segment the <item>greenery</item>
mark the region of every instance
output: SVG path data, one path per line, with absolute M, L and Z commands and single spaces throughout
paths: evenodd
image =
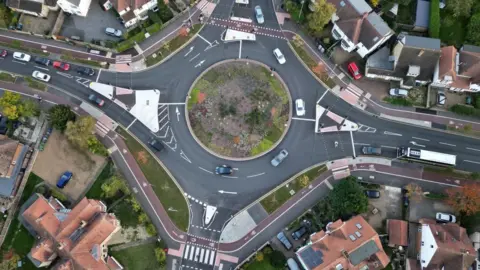
M 43 83 L 38 81 L 38 80 L 28 77 L 24 77 L 24 79 L 27 83 L 27 85 L 31 88 L 38 89 L 36 90 L 46 91 L 46 84 Z
M 468 18 L 462 17 L 454 17 L 447 9 L 442 9 L 440 12 L 441 22 L 440 33 L 440 37 L 441 41 L 446 43 L 448 45 L 453 45 L 459 48 L 463 46 L 465 38 L 468 22 Z
M 463 115 L 474 116 L 480 116 L 480 110 L 473 107 L 460 104 L 456 104 L 450 107 L 449 106 L 449 110 L 455 113 Z
M 305 13 L 308 8 L 308 3 L 303 5 L 303 11 L 301 3 L 299 3 L 293 0 L 288 0 L 286 1 L 285 2 L 285 10 L 290 14 L 292 19 L 297 23 L 302 24 L 306 19 Z
M 429 29 L 429 36 L 432 38 L 439 38 L 440 36 L 440 8 L 439 6 L 440 0 L 431 0 L 430 3 L 430 9 L 429 26 L 428 31 Z
M 148 14 L 149 19 L 153 21 L 153 22 L 158 24 L 161 25 L 163 24 L 162 20 L 160 18 L 158 13 L 151 10 L 150 11 L 149 9 Z
M 5 4 L 5 2 L 1 2 L 0 5 L 0 27 L 5 28 L 9 28 L 7 27 L 11 24 L 12 18 L 12 12 Z
M 141 245 L 128 248 L 117 251 L 110 251 L 111 255 L 122 264 L 125 269 L 146 270 L 157 269 L 161 269 L 163 270 L 167 268 L 161 265 L 158 261 L 155 252 L 157 248 L 164 248 L 163 243 L 162 242 L 158 243 L 154 243 Z
M 136 44 L 134 43 L 139 43 L 145 40 L 146 39 L 145 34 L 146 33 L 144 29 L 141 30 L 141 31 L 125 40 L 126 41 L 123 41 L 118 44 L 116 49 L 119 53 L 127 50 L 131 48 Z
M 466 41 L 470 44 L 478 46 L 480 46 L 480 13 L 477 13 L 472 16 L 467 26 Z
M 474 0 L 448 0 L 447 3 L 446 7 L 452 14 L 455 18 L 468 17 L 470 16 L 472 7 L 474 2 Z
M 358 184 L 355 177 L 348 177 L 341 181 L 328 195 L 331 206 L 335 215 L 340 217 L 345 215 L 352 214 L 360 214 L 366 212 L 368 207 L 368 198 L 365 196 L 363 188 Z
M 29 49 L 25 46 L 23 46 L 22 42 L 17 40 L 15 40 L 10 43 L 0 42 L 0 46 L 2 47 L 6 47 L 17 50 L 25 52 L 43 56 L 49 56 L 50 54 L 51 53 L 45 52 L 44 52 L 41 50 L 33 49 Z
M 173 208 L 178 211 L 166 211 L 172 221 L 180 230 L 187 231 L 189 219 L 189 211 L 183 195 L 174 182 L 158 162 L 139 142 L 123 129 L 120 128 L 116 130 L 124 139 L 128 149 L 132 154 L 146 178 L 151 185 L 155 193 L 165 209 Z
M 88 191 L 85 196 L 88 198 L 101 200 L 103 198 L 102 196 L 104 192 L 102 188 L 102 185 L 114 175 L 115 168 L 114 167 L 114 163 L 109 158 L 105 166 L 93 184 Z
M 384 101 L 394 105 L 405 106 L 412 106 L 413 104 L 413 103 L 410 99 L 401 97 L 394 97 L 388 96 L 383 99 Z
M 425 197 L 432 199 L 436 199 L 441 200 L 446 199 L 448 196 L 446 194 L 442 193 L 433 193 L 431 192 L 425 195 Z
M 88 150 L 92 153 L 104 156 L 108 156 L 108 152 L 106 148 L 98 139 L 95 135 L 94 132 L 96 121 L 97 120 L 90 116 L 82 116 L 76 122 L 71 121 L 67 122 L 65 132 L 67 139 L 74 145 L 83 150 Z
M 415 21 L 416 7 L 416 3 L 417 1 L 413 0 L 415 1 L 408 1 L 407 3 L 399 4 L 398 9 L 398 13 L 396 18 L 396 22 L 401 24 L 408 25 L 413 25 Z M 394 3 L 394 0 L 388 0 L 388 2 Z M 382 4 L 385 6 L 384 2 Z
M 281 270 L 285 269 L 286 259 L 282 252 L 277 250 L 272 250 L 271 246 L 266 246 L 262 251 L 258 251 L 255 259 L 242 265 L 241 269 L 248 270 L 255 270 L 259 269 L 264 270 Z
M 166 253 L 163 248 L 158 247 L 154 249 L 155 255 L 157 261 L 161 266 L 165 266 L 166 264 Z
M 74 112 L 72 112 L 70 107 L 68 105 L 58 104 L 50 108 L 48 112 L 51 123 L 54 128 L 63 132 L 66 128 L 67 126 L 67 122 L 71 121 L 75 121 L 76 116 Z
M 155 23 L 146 28 L 146 31 L 151 35 L 161 30 L 162 29 L 162 25 L 157 23 Z
M 70 62 L 74 62 L 91 66 L 96 67 L 103 67 L 100 62 L 93 60 L 89 60 L 81 58 L 77 58 L 69 55 L 61 55 L 61 59 Z
M 38 106 L 34 101 L 30 100 L 22 101 L 20 94 L 8 91 L 4 91 L 3 95 L 0 98 L 0 108 L 2 112 L 8 119 L 13 121 L 21 117 L 30 117 L 35 115 L 39 115 L 40 112 Z
M 15 77 L 11 75 L 8 73 L 1 72 L 0 75 L 0 80 L 2 81 L 9 82 L 13 83 L 15 81 Z
M 187 107 L 190 110 L 193 106 L 193 105 L 197 104 L 198 100 L 198 96 L 200 92 L 200 90 L 196 88 L 195 88 L 191 91 L 188 102 Z
M 166 22 L 173 18 L 173 16 L 174 16 L 172 12 L 165 2 L 162 0 L 157 0 L 157 6 L 159 10 L 158 12 L 159 16 L 162 21 L 162 22 Z
M 321 36 L 322 32 L 325 25 L 328 24 L 336 10 L 335 6 L 325 0 L 318 0 L 313 3 L 306 1 L 307 5 L 312 4 L 314 10 L 309 14 L 307 16 L 307 27 L 310 33 L 314 36 Z

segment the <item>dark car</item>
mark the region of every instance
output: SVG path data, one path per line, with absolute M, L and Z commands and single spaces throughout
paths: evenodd
M 377 190 L 365 190 L 364 192 L 367 197 L 370 198 L 380 198 L 380 192 Z
M 287 250 L 290 250 L 292 247 L 292 245 L 283 232 L 281 232 L 277 234 L 277 238 L 284 246 Z
M 59 188 L 64 188 L 68 182 L 69 182 L 73 175 L 72 172 L 67 171 L 63 173 L 63 174 L 58 181 L 56 185 Z
M 153 139 L 149 141 L 149 145 L 155 150 L 159 152 L 163 150 L 164 148 L 163 144 L 155 139 Z
M 298 240 L 307 232 L 307 228 L 303 226 L 299 228 L 292 233 L 292 237 L 294 240 Z
M 364 146 L 362 149 L 362 153 L 366 155 L 381 155 L 382 153 L 381 148 L 379 147 Z
M 7 50 L 2 50 L 0 54 L 0 58 L 1 57 L 5 58 L 6 57 L 8 53 Z
M 100 98 L 99 98 L 94 94 L 90 94 L 89 96 L 89 100 L 95 103 L 99 106 L 100 106 L 100 107 L 104 105 L 104 100 Z
M 40 57 L 36 57 L 34 61 L 36 61 L 34 62 L 40 65 L 48 66 L 50 64 L 50 60 L 46 58 Z
M 223 165 L 221 166 L 217 166 L 215 170 L 215 173 L 219 175 L 229 175 L 233 173 L 233 171 L 232 167 L 231 167 L 227 165 Z
M 76 70 L 78 74 L 80 74 L 88 76 L 92 76 L 96 73 L 95 72 L 92 68 L 84 67 L 77 67 Z

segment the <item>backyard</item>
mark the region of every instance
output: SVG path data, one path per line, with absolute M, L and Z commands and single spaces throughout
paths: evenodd
M 158 269 L 166 269 L 166 266 L 162 266 L 157 260 L 154 252 L 155 248 L 165 248 L 163 242 L 158 243 L 153 243 L 140 245 L 116 251 L 110 251 L 110 254 L 118 261 L 122 264 L 125 269 L 143 270 Z

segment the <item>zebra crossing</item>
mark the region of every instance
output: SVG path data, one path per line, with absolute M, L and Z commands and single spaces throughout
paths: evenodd
M 132 55 L 130 54 L 126 54 L 128 55 L 116 55 L 115 60 L 116 58 L 115 63 L 118 64 L 127 64 L 132 63 Z
M 183 259 L 186 260 L 207 265 L 211 265 L 213 266 L 215 262 L 216 250 L 201 247 L 187 244 L 185 247 L 184 253 L 183 255 Z

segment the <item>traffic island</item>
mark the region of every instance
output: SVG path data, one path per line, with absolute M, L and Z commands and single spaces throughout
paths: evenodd
M 291 116 L 291 99 L 287 87 L 276 74 L 262 64 L 251 61 L 241 61 L 229 60 L 214 65 L 204 72 L 194 83 L 187 98 L 187 122 L 191 132 L 199 143 L 212 154 L 226 159 L 241 160 L 253 159 L 266 153 L 275 147 L 282 139 L 288 129 Z

